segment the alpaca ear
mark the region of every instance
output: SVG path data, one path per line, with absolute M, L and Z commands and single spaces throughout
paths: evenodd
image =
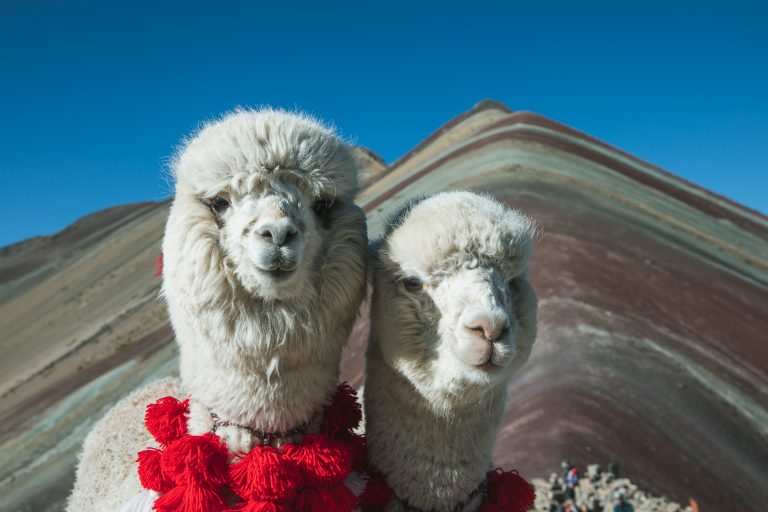
M 388 219 L 383 237 L 386 239 L 403 223 L 413 209 L 422 202 L 429 198 L 429 195 L 425 194 L 417 197 L 410 201 Z

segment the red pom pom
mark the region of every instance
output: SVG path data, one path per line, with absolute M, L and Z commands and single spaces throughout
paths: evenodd
M 149 448 L 139 452 L 137 460 L 138 464 L 138 473 L 141 484 L 145 489 L 157 491 L 162 494 L 174 487 L 173 481 L 164 475 L 161 469 L 161 450 L 154 448 Z
M 508 512 L 525 512 L 533 506 L 536 496 L 534 487 L 528 482 L 515 470 L 505 472 L 499 468 L 487 473 L 487 494 L 489 503 L 494 504 L 499 508 L 491 509 L 483 512 L 492 512 L 496 510 Z
M 378 474 L 371 474 L 368 479 L 365 491 L 361 497 L 361 507 L 365 510 L 384 510 L 391 499 L 392 492 L 384 478 Z
M 323 435 L 307 434 L 299 445 L 285 445 L 285 455 L 295 461 L 301 470 L 307 484 L 312 486 L 344 482 L 352 468 L 352 462 L 348 448 L 341 442 Z
M 359 500 L 347 487 L 341 484 L 330 486 L 323 486 L 307 488 L 300 492 L 296 502 L 295 510 L 302 512 L 349 512 L 356 506 Z
M 277 502 L 252 500 L 241 503 L 234 508 L 225 512 L 291 512 L 292 508 L 290 504 Z
M 217 490 L 227 483 L 229 464 L 229 453 L 225 445 L 219 441 L 216 436 L 209 434 L 199 436 L 187 435 L 170 444 L 162 453 L 161 460 L 161 468 L 164 474 L 171 478 L 177 485 L 205 487 Z
M 352 433 L 341 433 L 334 438 L 342 443 L 347 449 L 350 455 L 352 462 L 352 467 L 357 470 L 363 472 L 367 469 L 367 446 L 365 436 Z
M 193 486 L 177 486 L 161 496 L 154 503 L 153 510 L 157 512 L 222 512 L 226 509 L 226 505 L 221 496 L 211 488 L 203 486 L 191 485 Z
M 155 269 L 154 273 L 154 277 L 159 277 L 162 275 L 163 267 L 163 253 L 161 252 L 154 262 Z
M 189 399 L 179 402 L 176 398 L 170 397 L 163 397 L 153 404 L 148 405 L 146 409 L 145 419 L 145 423 L 147 430 L 163 447 L 180 438 L 187 433 L 187 417 L 189 406 Z
M 357 397 L 356 391 L 345 382 L 337 386 L 337 391 L 330 404 L 324 408 L 324 412 L 321 424 L 321 432 L 329 436 L 335 436 L 338 432 L 349 431 L 357 428 L 362 418 L 362 409 Z
M 298 488 L 303 482 L 297 463 L 270 446 L 262 447 L 256 447 L 238 462 L 232 465 L 229 472 L 233 491 L 244 500 L 282 501 L 294 497 Z

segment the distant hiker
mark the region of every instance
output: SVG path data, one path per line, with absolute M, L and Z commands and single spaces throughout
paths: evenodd
M 565 485 L 565 493 L 568 498 L 575 499 L 575 488 L 578 484 L 579 480 L 579 473 L 576 467 L 571 462 L 569 459 L 564 459 L 561 464 L 561 468 L 563 472 L 563 478 Z
M 567 473 L 573 466 L 572 462 L 568 459 L 563 459 L 561 462 L 561 470 L 564 481 L 567 474 Z
M 613 511 L 614 512 L 634 512 L 634 508 L 633 507 L 630 503 L 626 502 L 624 498 L 622 497 L 617 505 L 614 506 Z
M 619 466 L 618 464 L 614 462 L 610 462 L 607 467 L 608 472 L 615 478 L 619 478 Z
M 613 507 L 613 512 L 634 512 L 634 509 L 632 505 L 626 501 L 626 489 L 619 489 L 614 492 L 614 498 L 619 502 Z

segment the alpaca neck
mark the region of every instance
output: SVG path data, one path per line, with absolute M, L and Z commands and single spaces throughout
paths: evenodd
M 372 467 L 384 475 L 397 498 L 413 507 L 426 510 L 451 510 L 457 505 L 466 502 L 468 497 L 484 480 L 491 463 L 491 456 L 505 404 L 505 385 L 490 389 L 481 399 L 473 404 L 446 411 L 438 410 L 423 397 L 404 376 L 387 365 L 375 354 L 376 350 L 369 350 L 368 372 L 365 389 L 366 430 Z M 464 510 L 470 511 L 478 509 L 481 496 L 470 501 Z
M 238 315 L 228 329 L 223 329 L 218 315 L 201 311 L 194 315 L 173 311 L 174 324 L 180 348 L 180 368 L 183 382 L 194 401 L 200 404 L 200 412 L 209 422 L 211 410 L 228 422 L 267 432 L 285 431 L 316 420 L 323 405 L 332 394 L 338 381 L 340 355 L 350 330 L 353 316 L 323 330 L 319 325 L 306 325 L 311 320 L 301 319 L 278 326 L 265 324 L 263 314 Z

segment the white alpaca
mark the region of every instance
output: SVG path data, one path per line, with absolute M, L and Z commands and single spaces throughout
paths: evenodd
M 466 192 L 441 193 L 403 210 L 377 244 L 365 391 L 366 430 L 371 468 L 385 477 L 394 495 L 386 510 L 476 511 L 481 504 L 483 484 L 504 410 L 508 379 L 526 363 L 536 336 L 537 300 L 527 278 L 527 264 L 532 245 L 533 221 L 489 198 Z
M 241 110 L 209 124 L 185 144 L 173 164 L 177 188 L 163 240 L 163 291 L 179 346 L 181 381 L 160 381 L 121 402 L 100 421 L 85 442 L 68 508 L 72 511 L 115 511 L 141 491 L 135 461 L 138 450 L 157 445 L 142 425 L 146 405 L 163 396 L 191 397 L 188 429 L 190 434 L 203 434 L 213 429 L 212 413 L 233 426 L 222 426 L 216 431 L 232 452 L 247 452 L 261 440 L 248 429 L 282 433 L 297 429 L 316 433 L 321 411 L 336 389 L 340 358 L 365 291 L 367 248 L 365 217 L 353 201 L 358 188 L 356 163 L 350 151 L 328 128 L 305 116 L 272 110 Z M 273 446 L 297 439 L 296 433 L 273 438 Z

